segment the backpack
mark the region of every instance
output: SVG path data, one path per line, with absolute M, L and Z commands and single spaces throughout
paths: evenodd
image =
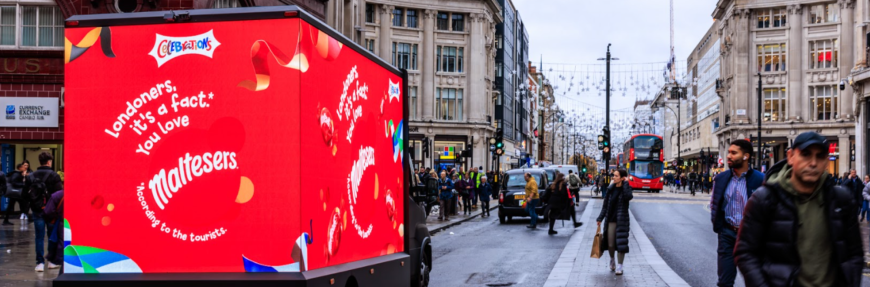
M 569 177 L 569 183 L 570 187 L 575 188 L 580 184 L 580 181 L 578 177 L 574 174 L 570 174 Z
M 46 183 L 48 177 L 52 175 L 52 172 L 47 172 L 42 178 L 34 177 L 31 183 L 30 196 L 30 201 L 33 206 L 37 207 L 41 210 L 44 209 L 46 203 L 48 198 L 48 191 Z

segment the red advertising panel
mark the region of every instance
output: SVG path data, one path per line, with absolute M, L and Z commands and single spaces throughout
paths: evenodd
M 64 261 L 66 273 L 252 272 L 299 272 L 403 251 L 402 128 L 401 78 L 297 18 L 282 19 L 126 26 L 66 28 L 66 126 L 67 130 L 65 161 L 66 208 Z

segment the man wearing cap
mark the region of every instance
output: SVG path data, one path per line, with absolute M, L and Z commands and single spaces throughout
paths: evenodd
M 746 206 L 734 253 L 737 264 L 745 279 L 746 286 L 860 286 L 863 261 L 863 250 L 853 196 L 845 187 L 836 185 L 827 175 L 828 155 L 827 142 L 825 138 L 813 132 L 799 134 L 787 154 L 787 159 L 775 164 L 766 174 L 765 183 L 750 198 Z
M 733 253 L 738 229 L 743 218 L 744 207 L 755 190 L 762 185 L 764 175 L 760 172 L 749 168 L 749 164 L 753 151 L 751 143 L 743 139 L 731 141 L 726 157 L 730 172 L 722 172 L 713 179 L 713 192 L 710 205 L 712 223 L 714 232 L 718 234 L 718 246 L 717 250 L 718 260 L 718 286 L 732 287 L 737 274 Z

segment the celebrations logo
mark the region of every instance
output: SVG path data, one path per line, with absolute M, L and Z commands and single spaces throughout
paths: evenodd
M 180 56 L 193 54 L 205 56 L 212 58 L 214 51 L 220 44 L 213 34 L 213 30 L 199 35 L 186 37 L 168 37 L 160 34 L 156 34 L 155 44 L 149 54 L 157 60 L 158 67 L 162 66 L 166 62 Z

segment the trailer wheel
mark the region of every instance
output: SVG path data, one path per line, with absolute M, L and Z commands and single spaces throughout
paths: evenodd
M 431 267 L 431 261 L 430 256 L 431 248 L 428 241 L 422 250 L 420 260 L 420 269 L 418 277 L 418 282 L 417 287 L 428 287 L 430 277 Z

